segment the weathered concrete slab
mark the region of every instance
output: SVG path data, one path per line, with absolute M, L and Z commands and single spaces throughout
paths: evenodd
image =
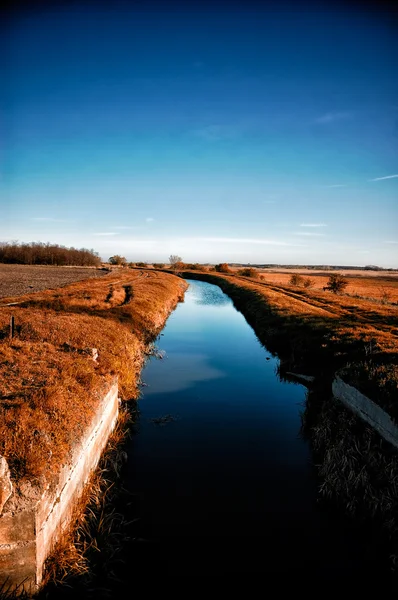
M 361 418 L 369 424 L 387 441 L 398 448 L 398 428 L 389 415 L 379 406 L 352 386 L 346 383 L 341 378 L 336 377 L 332 385 L 332 391 L 334 396 Z
M 63 467 L 55 484 L 49 485 L 40 495 L 32 495 L 29 500 L 9 497 L 9 502 L 5 502 L 0 519 L 0 586 L 5 583 L 6 587 L 24 589 L 30 593 L 36 591 L 41 583 L 44 562 L 64 529 L 68 526 L 75 506 L 85 484 L 96 467 L 118 418 L 118 386 L 116 380 L 103 398 L 88 430 L 74 449 L 70 463 Z

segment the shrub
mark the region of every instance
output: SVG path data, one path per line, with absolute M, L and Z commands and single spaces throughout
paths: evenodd
M 138 262 L 137 261 L 136 266 L 142 268 L 146 268 L 148 266 L 147 263 L 143 262 Z
M 334 273 L 329 276 L 328 284 L 324 288 L 324 290 L 328 290 L 336 294 L 341 292 L 345 289 L 348 284 L 348 282 L 344 276 L 339 273 Z
M 215 265 L 215 269 L 217 272 L 224 273 L 231 273 L 231 269 L 229 267 L 227 263 L 223 263 Z
M 126 266 L 127 264 L 126 258 L 122 256 L 118 255 L 115 255 L 109 258 L 109 263 L 112 265 L 122 266 Z
M 391 300 L 391 292 L 384 287 L 385 286 L 380 286 L 379 290 L 380 292 L 381 300 L 382 304 L 388 304 Z
M 180 260 L 172 265 L 172 268 L 176 273 L 186 268 L 186 264 Z
M 258 272 L 253 268 L 245 268 L 238 271 L 238 275 L 240 275 L 246 277 L 256 278 L 258 276 Z
M 305 288 L 309 288 L 313 287 L 314 283 L 314 280 L 309 277 L 308 278 L 304 278 L 303 285 Z
M 153 267 L 157 269 L 163 269 L 165 266 L 165 264 L 163 263 L 153 263 Z
M 290 285 L 298 286 L 303 285 L 304 285 L 304 278 L 299 274 L 295 273 L 293 274 L 292 274 L 289 281 Z

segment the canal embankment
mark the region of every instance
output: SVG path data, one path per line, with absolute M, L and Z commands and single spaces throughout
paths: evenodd
M 187 284 L 171 274 L 125 270 L 98 279 L 76 283 L 64 288 L 18 297 L 18 305 L 12 302 L 13 298 L 3 298 L 0 308 L 1 397 L 0 444 L 2 486 L 0 524 L 0 586 L 4 589 L 34 592 L 41 584 L 44 564 L 54 546 L 69 526 L 76 506 L 118 420 L 119 399 L 127 400 L 137 398 L 139 392 L 140 374 L 150 344 L 163 327 L 168 316 L 183 297 Z M 12 336 L 9 328 L 10 316 L 13 323 Z

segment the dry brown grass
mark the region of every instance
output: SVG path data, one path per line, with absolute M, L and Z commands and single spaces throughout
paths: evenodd
M 348 286 L 345 291 L 346 295 L 354 297 L 360 297 L 371 300 L 378 300 L 382 302 L 394 304 L 398 304 L 398 272 L 390 271 L 392 272 L 374 271 L 370 276 L 369 271 L 344 270 L 338 271 L 345 276 L 348 282 Z M 312 279 L 312 290 L 322 292 L 328 283 L 329 275 L 336 271 L 321 271 L 309 269 L 282 269 L 274 270 L 257 268 L 258 274 L 262 276 L 264 282 L 274 285 L 288 286 L 293 273 Z M 231 267 L 235 274 L 241 269 L 237 267 Z
M 289 285 L 290 274 L 283 275 L 285 279 L 283 283 L 278 279 L 275 283 L 276 277 L 281 278 L 282 274 L 271 276 L 267 274 L 261 282 L 248 280 L 242 277 L 236 277 L 228 279 L 235 284 L 255 290 L 259 294 L 282 315 L 311 319 L 316 316 L 319 325 L 326 325 L 340 336 L 347 334 L 363 339 L 369 339 L 377 338 L 378 343 L 387 351 L 397 351 L 398 321 L 398 314 L 397 307 L 391 303 L 382 303 L 369 297 L 352 296 L 348 294 L 334 294 L 324 290 L 322 283 L 327 281 L 327 277 L 322 277 L 318 283 L 314 276 L 315 283 L 313 288 L 299 288 Z M 367 281 L 361 283 L 363 289 L 373 290 L 373 285 L 376 289 L 379 284 L 378 280 L 373 282 Z M 391 289 L 398 295 L 398 279 L 395 286 L 391 284 Z
M 170 274 L 155 272 L 126 271 L 113 273 L 104 278 L 85 280 L 61 289 L 49 290 L 20 297 L 3 298 L 0 303 L 0 453 L 7 459 L 14 482 L 26 478 L 40 483 L 55 473 L 68 456 L 74 441 L 89 424 L 104 389 L 116 374 L 119 378 L 119 393 L 123 399 L 137 398 L 137 385 L 143 362 L 143 351 L 147 343 L 158 333 L 169 313 L 183 293 L 185 282 Z M 14 317 L 16 326 L 15 339 L 8 340 L 10 315 Z M 92 348 L 98 349 L 98 359 L 93 361 Z

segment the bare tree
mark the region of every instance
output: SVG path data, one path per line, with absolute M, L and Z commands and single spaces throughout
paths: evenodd
M 170 255 L 169 260 L 171 267 L 174 268 L 177 263 L 181 263 L 182 262 L 182 258 L 180 256 L 176 255 Z

